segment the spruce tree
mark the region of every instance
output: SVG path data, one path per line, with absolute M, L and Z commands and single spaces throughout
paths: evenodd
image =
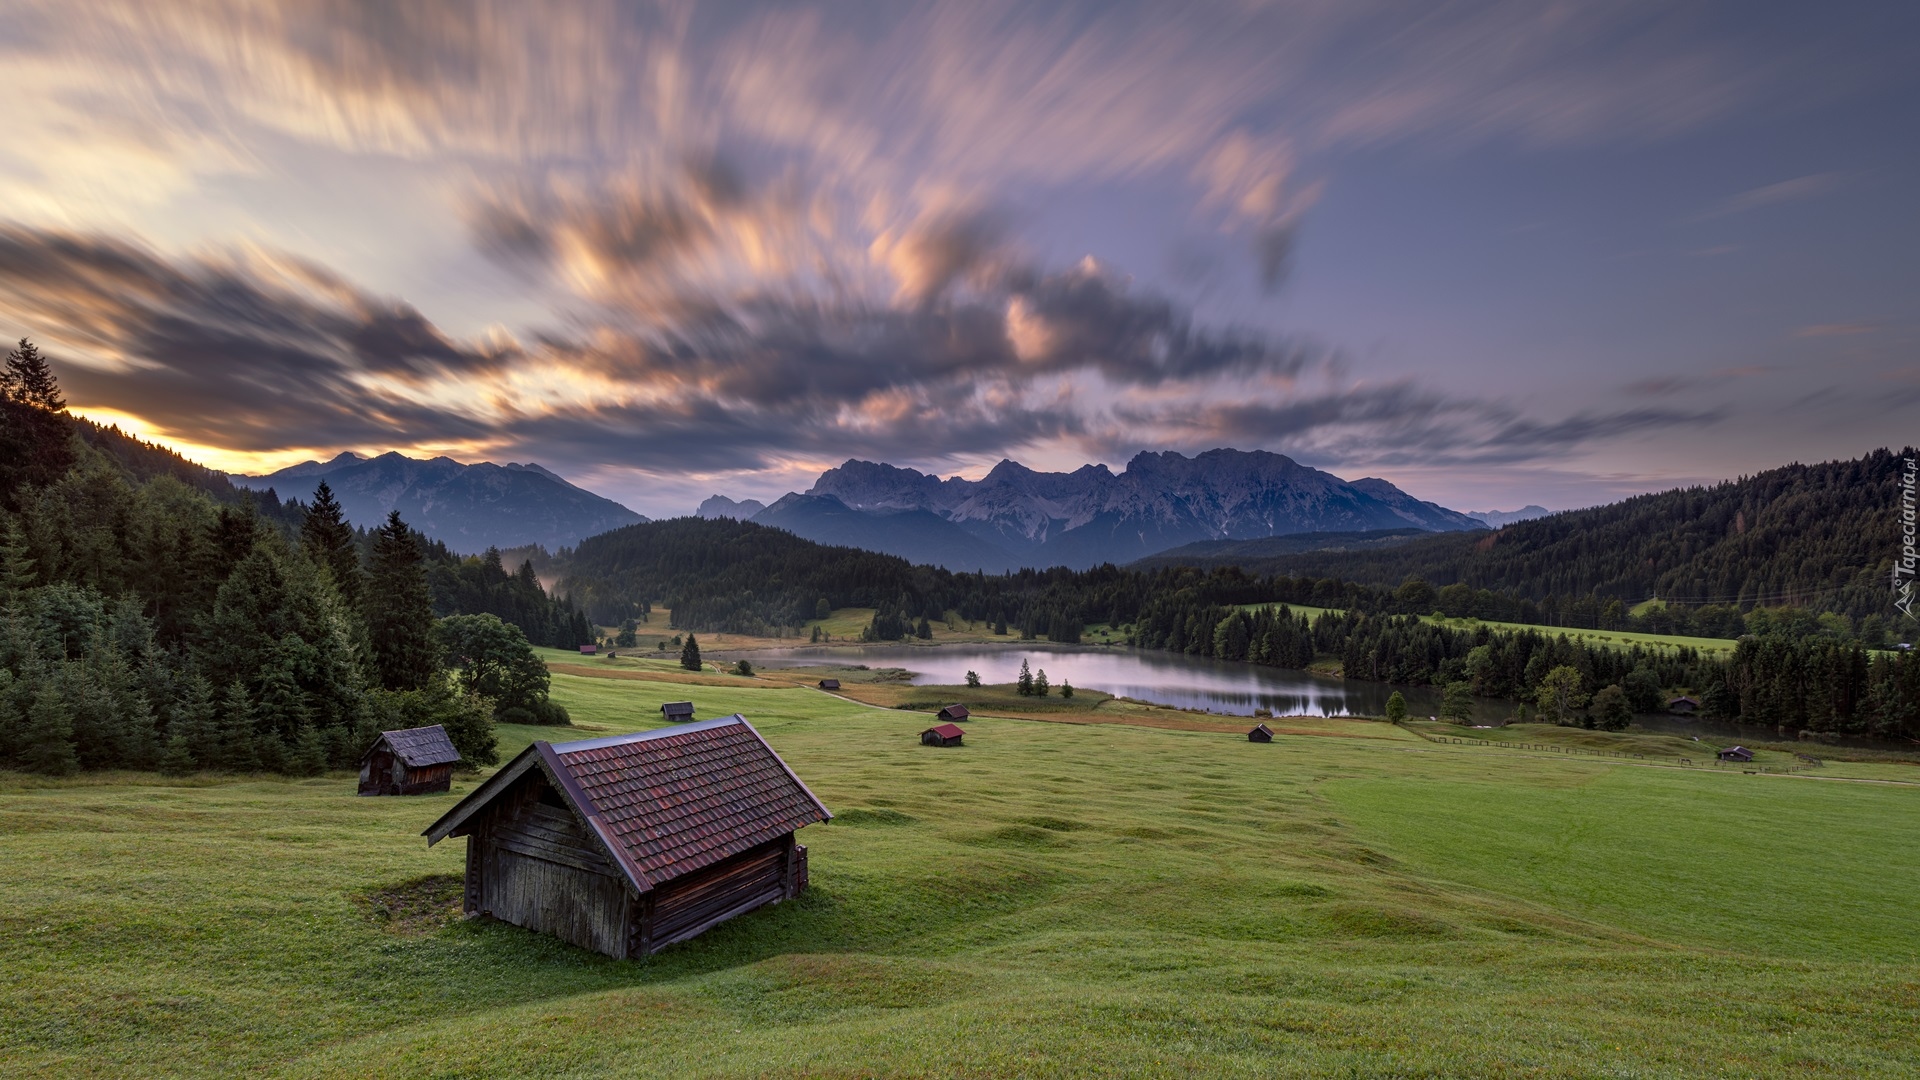
M 67 405 L 59 390 L 57 381 L 45 359 L 28 339 L 22 338 L 17 348 L 10 351 L 7 357 L 4 377 L 7 395 L 15 400 L 54 412 L 63 411 Z
M 683 668 L 690 671 L 700 671 L 702 667 L 701 657 L 698 645 L 694 635 L 690 632 L 687 636 L 681 653 L 680 662 Z
M 1032 682 L 1032 692 L 1034 696 L 1045 697 L 1049 695 L 1050 685 L 1043 667 L 1035 673 Z
M 353 528 L 345 519 L 343 511 L 328 484 L 322 479 L 316 489 L 313 502 L 306 512 L 301 528 L 302 545 L 314 563 L 327 569 L 341 598 L 352 608 L 359 608 L 361 598 L 361 573 Z
M 56 776 L 70 775 L 78 771 L 79 763 L 74 744 L 74 728 L 71 710 L 58 691 L 50 685 L 42 689 L 28 713 L 22 762 L 29 771 Z
M 1017 692 L 1023 696 L 1031 696 L 1034 691 L 1034 679 L 1027 659 L 1023 658 L 1017 682 Z
M 261 764 L 257 750 L 254 711 L 244 685 L 236 681 L 229 685 L 216 710 L 222 753 L 221 765 L 234 771 L 247 772 L 260 768 Z
M 291 775 L 305 777 L 319 776 L 325 771 L 327 764 L 327 748 L 325 738 L 317 728 L 309 724 L 302 724 L 296 733 L 286 770 Z
M 440 669 L 438 650 L 432 639 L 434 617 L 423 556 L 411 532 L 396 510 L 376 533 L 364 603 L 371 644 L 373 670 L 379 685 L 388 690 L 411 690 L 424 688 Z
M 23 531 L 15 520 L 8 517 L 0 521 L 0 604 L 10 606 L 35 584 L 34 562 Z
M 176 742 L 183 746 L 190 759 L 190 765 L 206 768 L 216 767 L 224 764 L 219 720 L 212 686 L 205 678 L 196 674 L 191 678 L 179 703 L 174 709 L 169 728 L 166 752 L 170 758 L 174 753 Z
M 177 734 L 169 738 L 158 763 L 158 770 L 166 775 L 178 777 L 188 775 L 195 771 L 196 764 L 187 737 Z

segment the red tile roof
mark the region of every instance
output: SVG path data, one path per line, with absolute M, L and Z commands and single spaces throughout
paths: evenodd
M 635 735 L 553 744 L 550 758 L 583 813 L 604 823 L 603 838 L 616 848 L 614 853 L 652 887 L 832 816 L 743 717 L 736 715 L 721 719 L 673 726 Z
M 964 737 L 965 731 L 959 727 L 951 723 L 938 725 L 928 729 L 944 739 Z

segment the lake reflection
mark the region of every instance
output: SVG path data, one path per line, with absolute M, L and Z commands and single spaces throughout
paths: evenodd
M 1249 717 L 1262 708 L 1276 715 L 1381 716 L 1390 693 L 1399 688 L 1414 716 L 1437 712 L 1438 696 L 1430 690 L 1332 678 L 1297 670 L 1259 667 L 1163 652 L 1104 647 L 1082 648 L 1028 644 L 1001 645 L 873 646 L 768 650 L 749 654 L 758 666 L 851 665 L 905 668 L 913 673 L 913 684 L 961 684 L 970 669 L 988 684 L 1016 682 L 1023 657 L 1038 671 L 1044 669 L 1053 687 L 1067 680 L 1077 687 L 1164 705 Z

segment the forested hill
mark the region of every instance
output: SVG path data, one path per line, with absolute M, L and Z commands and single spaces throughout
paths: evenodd
M 1900 477 L 1903 459 L 1916 453 L 1910 448 L 1897 452 L 1881 449 L 1856 460 L 1780 468 L 1707 487 L 1683 488 L 1509 525 L 1495 533 L 1439 534 L 1383 549 L 1310 552 L 1236 561 L 1249 574 L 1330 577 L 1388 588 L 1417 577 L 1437 587 L 1458 583 L 1534 601 L 1589 596 L 1631 604 L 1655 596 L 1676 605 L 1793 606 L 1860 617 L 1889 613 L 1889 579 L 1900 541 Z
M 908 597 L 921 597 L 935 591 L 934 579 L 952 576 L 929 567 L 916 567 L 901 558 L 853 548 L 825 546 L 778 529 L 727 519 L 688 517 L 627 526 L 583 540 L 567 562 L 561 591 L 601 623 L 617 623 L 658 601 L 672 606 L 675 626 L 760 633 L 765 627 L 798 626 L 813 617 L 819 600 L 826 599 L 831 607 L 886 607 Z

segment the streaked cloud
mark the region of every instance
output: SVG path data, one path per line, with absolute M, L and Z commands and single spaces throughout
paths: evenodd
M 1811 199 L 1835 190 L 1845 179 L 1841 173 L 1825 172 L 1785 180 L 1750 189 L 1731 196 L 1698 216 L 1697 220 L 1706 220 L 1738 214 L 1778 204 Z

